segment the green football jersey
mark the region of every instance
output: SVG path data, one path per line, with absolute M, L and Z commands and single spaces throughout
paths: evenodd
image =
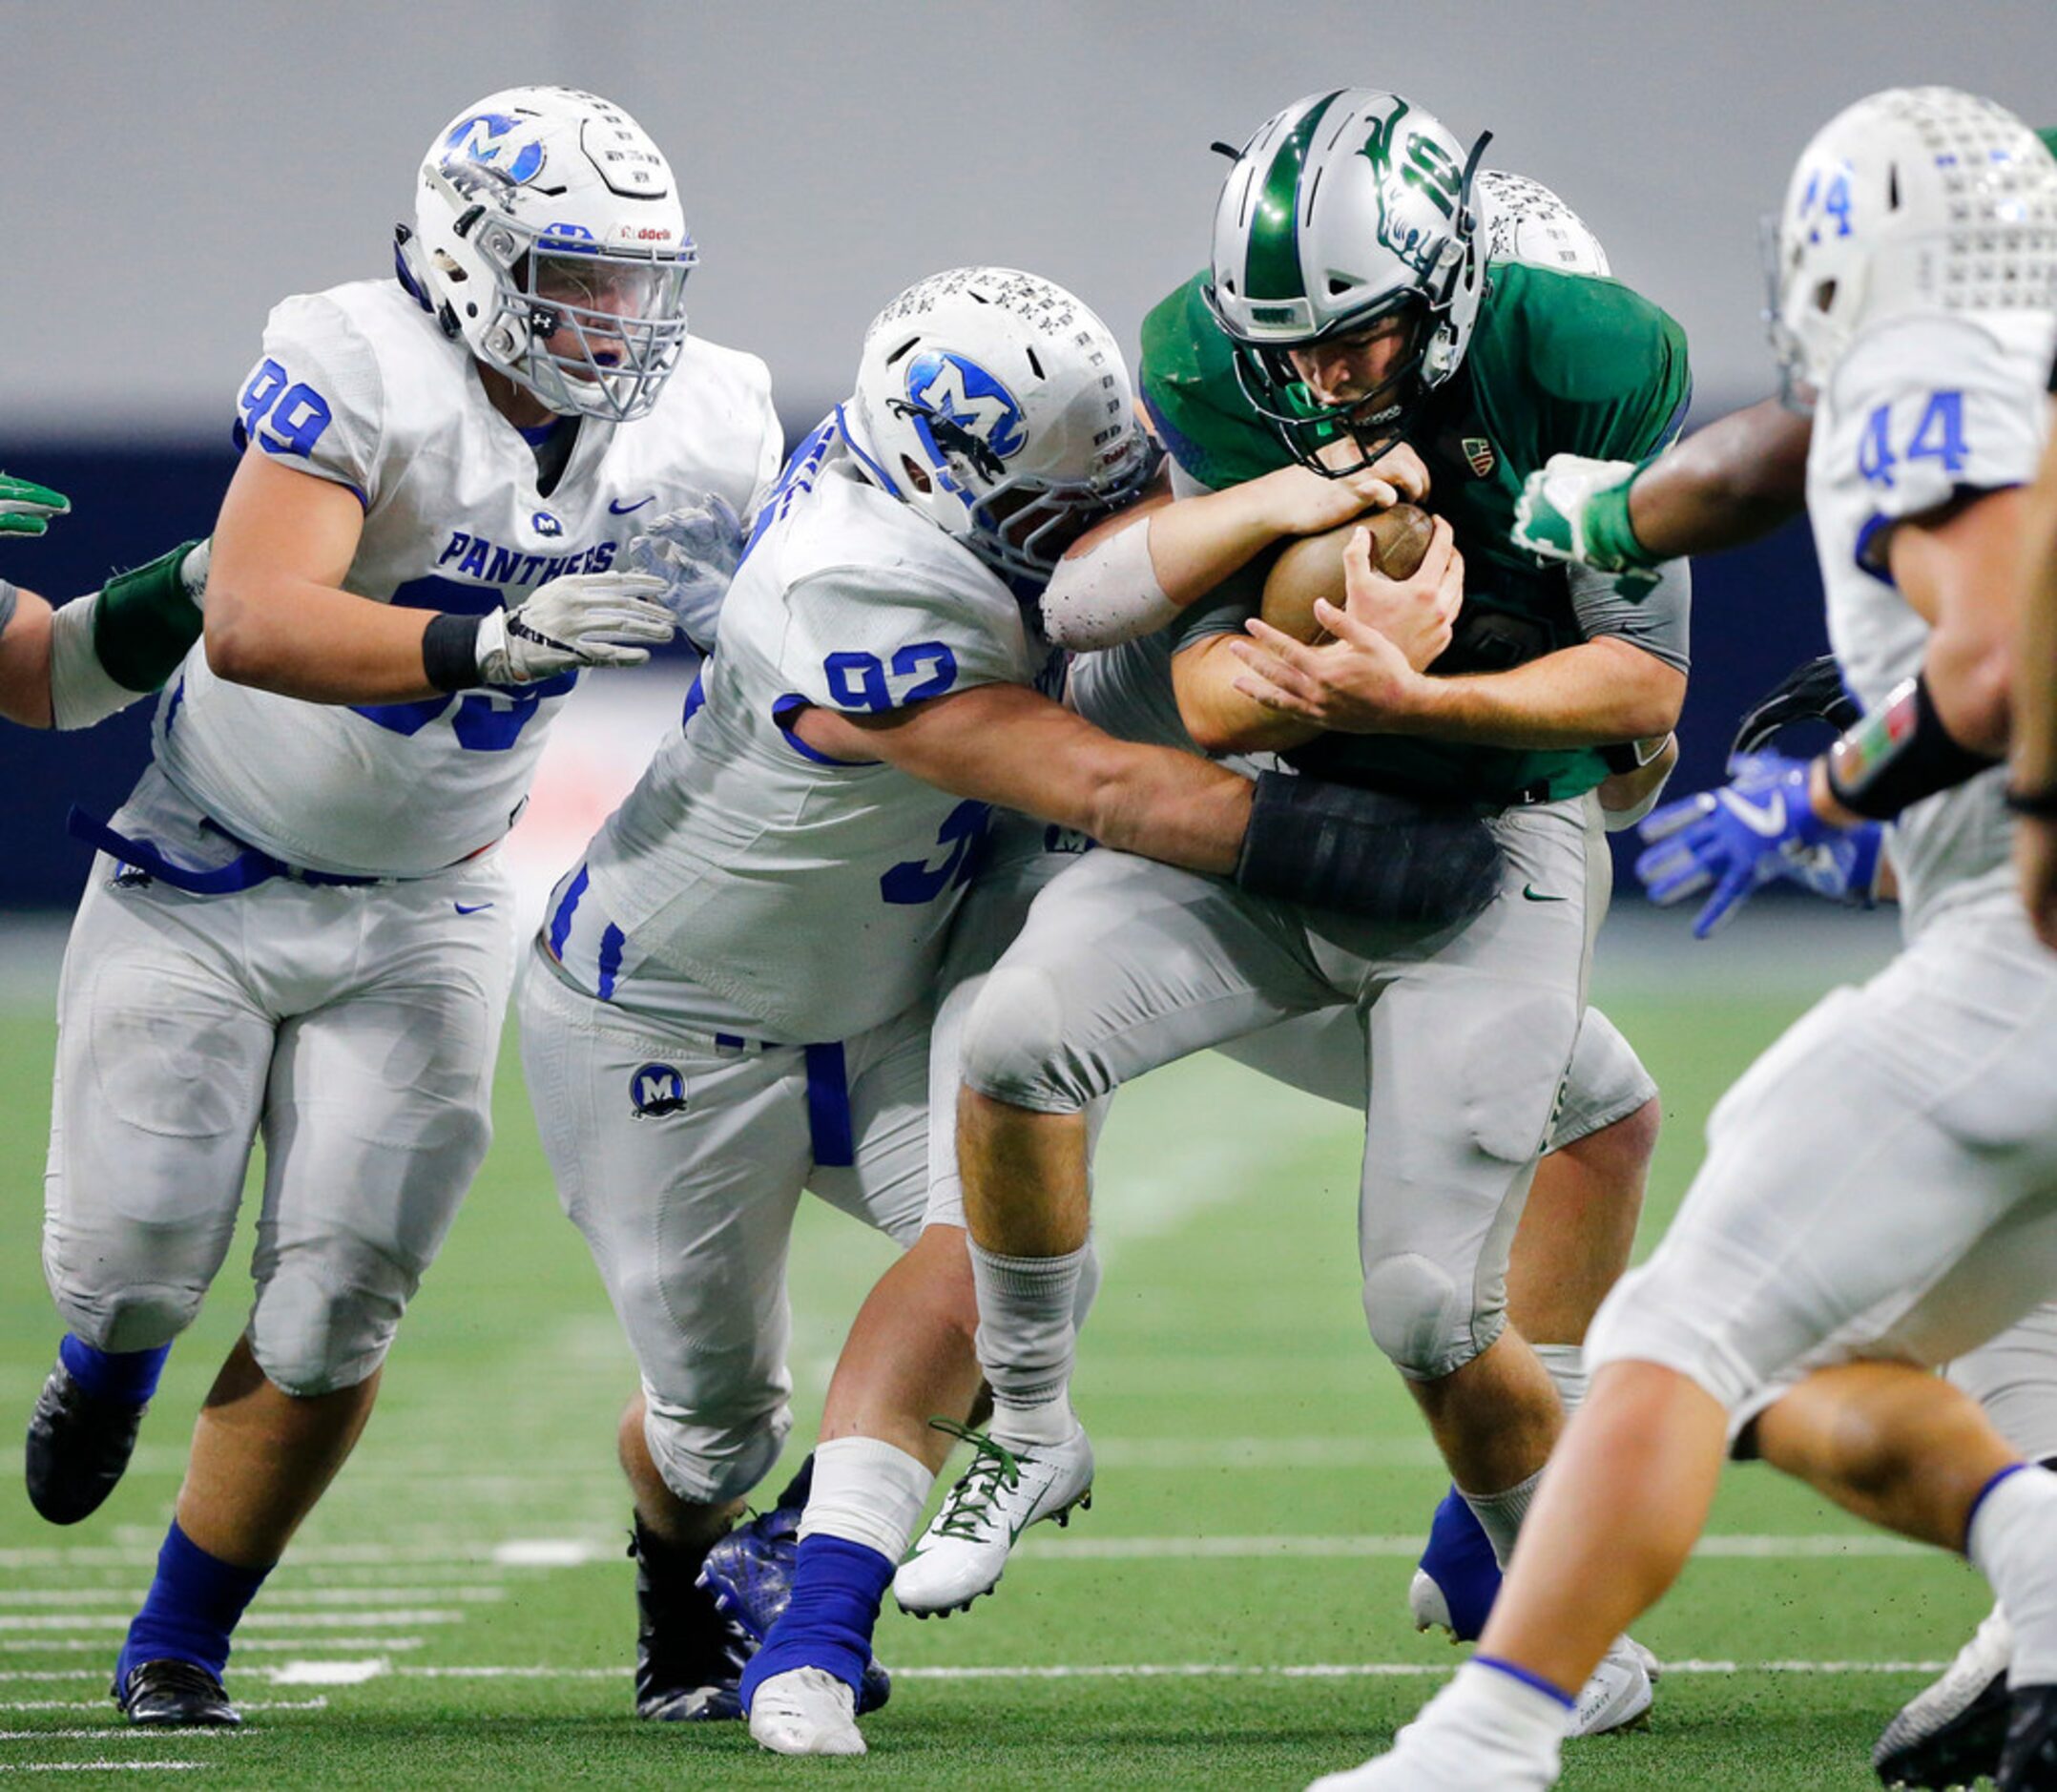
M 1581 640 L 1564 566 L 1545 565 L 1509 543 L 1514 511 L 1525 479 L 1556 452 L 1639 462 L 1667 445 L 1682 423 L 1692 389 L 1684 333 L 1664 311 L 1615 281 L 1504 260 L 1489 268 L 1489 283 L 1463 365 L 1423 406 L 1407 436 L 1431 473 L 1430 508 L 1449 520 L 1465 563 L 1465 599 L 1454 643 L 1433 669 L 1440 674 L 1501 671 Z M 1206 304 L 1204 272 L 1173 292 L 1148 315 L 1142 332 L 1141 396 L 1161 440 L 1185 472 L 1216 490 L 1290 465 L 1294 457 L 1243 393 L 1231 345 Z M 1390 736 L 1331 735 L 1291 754 L 1292 763 L 1324 776 L 1425 797 L 1451 798 L 1490 805 L 1580 795 L 1609 775 L 1599 749 L 1532 751 Z

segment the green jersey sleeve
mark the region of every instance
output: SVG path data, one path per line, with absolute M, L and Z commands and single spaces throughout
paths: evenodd
M 1179 286 L 1151 310 L 1142 325 L 1139 388 L 1145 409 L 1160 441 L 1181 470 L 1214 490 L 1253 480 L 1290 463 L 1291 458 L 1277 435 L 1251 406 L 1236 376 L 1232 346 L 1219 328 L 1203 296 L 1208 275 L 1200 273 Z

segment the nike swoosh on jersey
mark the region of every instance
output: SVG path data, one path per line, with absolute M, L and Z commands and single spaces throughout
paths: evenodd
M 473 905 L 467 905 L 460 903 L 453 903 L 453 906 L 459 915 L 469 915 L 488 909 L 494 906 L 492 902 L 488 902 Z
M 1722 793 L 1721 800 L 1730 812 L 1755 832 L 1767 840 L 1777 839 L 1786 832 L 1787 815 L 1784 794 L 1780 792 L 1774 792 L 1766 804 L 1760 807 L 1732 791 Z
M 654 501 L 654 493 L 634 504 L 624 506 L 617 501 L 611 500 L 609 507 L 611 513 L 617 515 L 626 515 Z
M 1540 903 L 1560 902 L 1568 900 L 1565 896 L 1541 893 L 1534 890 L 1532 886 L 1525 885 L 1522 894 L 1525 900 Z

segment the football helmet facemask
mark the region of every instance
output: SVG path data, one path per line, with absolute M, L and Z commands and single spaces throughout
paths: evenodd
M 1132 382 L 1117 343 L 1101 320 L 1078 299 L 1046 280 L 1006 267 L 968 267 L 935 275 L 905 290 L 875 319 L 866 333 L 853 396 L 837 412 L 839 427 L 870 481 L 919 511 L 1004 575 L 1046 580 L 1066 548 L 1095 520 L 1133 500 L 1150 475 L 1156 458 L 1135 418 Z
M 676 363 L 687 334 L 683 287 L 696 258 L 665 157 L 632 117 L 606 99 L 567 88 L 525 87 L 497 92 L 466 110 L 436 135 L 420 167 L 414 227 L 398 230 L 398 273 L 406 289 L 482 362 L 524 387 L 553 412 L 623 423 L 648 414 Z
M 1226 179 L 1216 207 L 1208 303 L 1233 344 L 1243 390 L 1302 464 L 1334 477 L 1359 470 L 1405 436 L 1424 397 L 1455 374 L 1467 346 L 1485 287 L 1485 251 L 1474 188 L 1486 135 L 1466 149 L 1438 119 L 1390 92 L 1359 88 L 1308 96 L 1274 115 L 1245 145 Z M 1360 334 L 1392 317 L 1402 320 L 1407 339 L 1391 369 L 1374 391 L 1333 405 L 1318 401 L 1293 365 L 1290 350 Z M 1360 457 L 1322 458 L 1322 450 L 1342 440 L 1355 440 Z

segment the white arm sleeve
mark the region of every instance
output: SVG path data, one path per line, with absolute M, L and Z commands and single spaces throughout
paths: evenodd
M 1079 652 L 1110 648 L 1158 630 L 1180 613 L 1158 582 L 1149 550 L 1150 522 L 1147 518 L 1087 551 L 1061 560 L 1040 601 L 1044 634 L 1055 644 Z
M 97 592 L 55 607 L 51 619 L 51 698 L 53 727 L 62 731 L 87 728 L 152 694 L 131 690 L 115 681 L 103 668 L 94 646 L 94 617 L 101 596 Z

